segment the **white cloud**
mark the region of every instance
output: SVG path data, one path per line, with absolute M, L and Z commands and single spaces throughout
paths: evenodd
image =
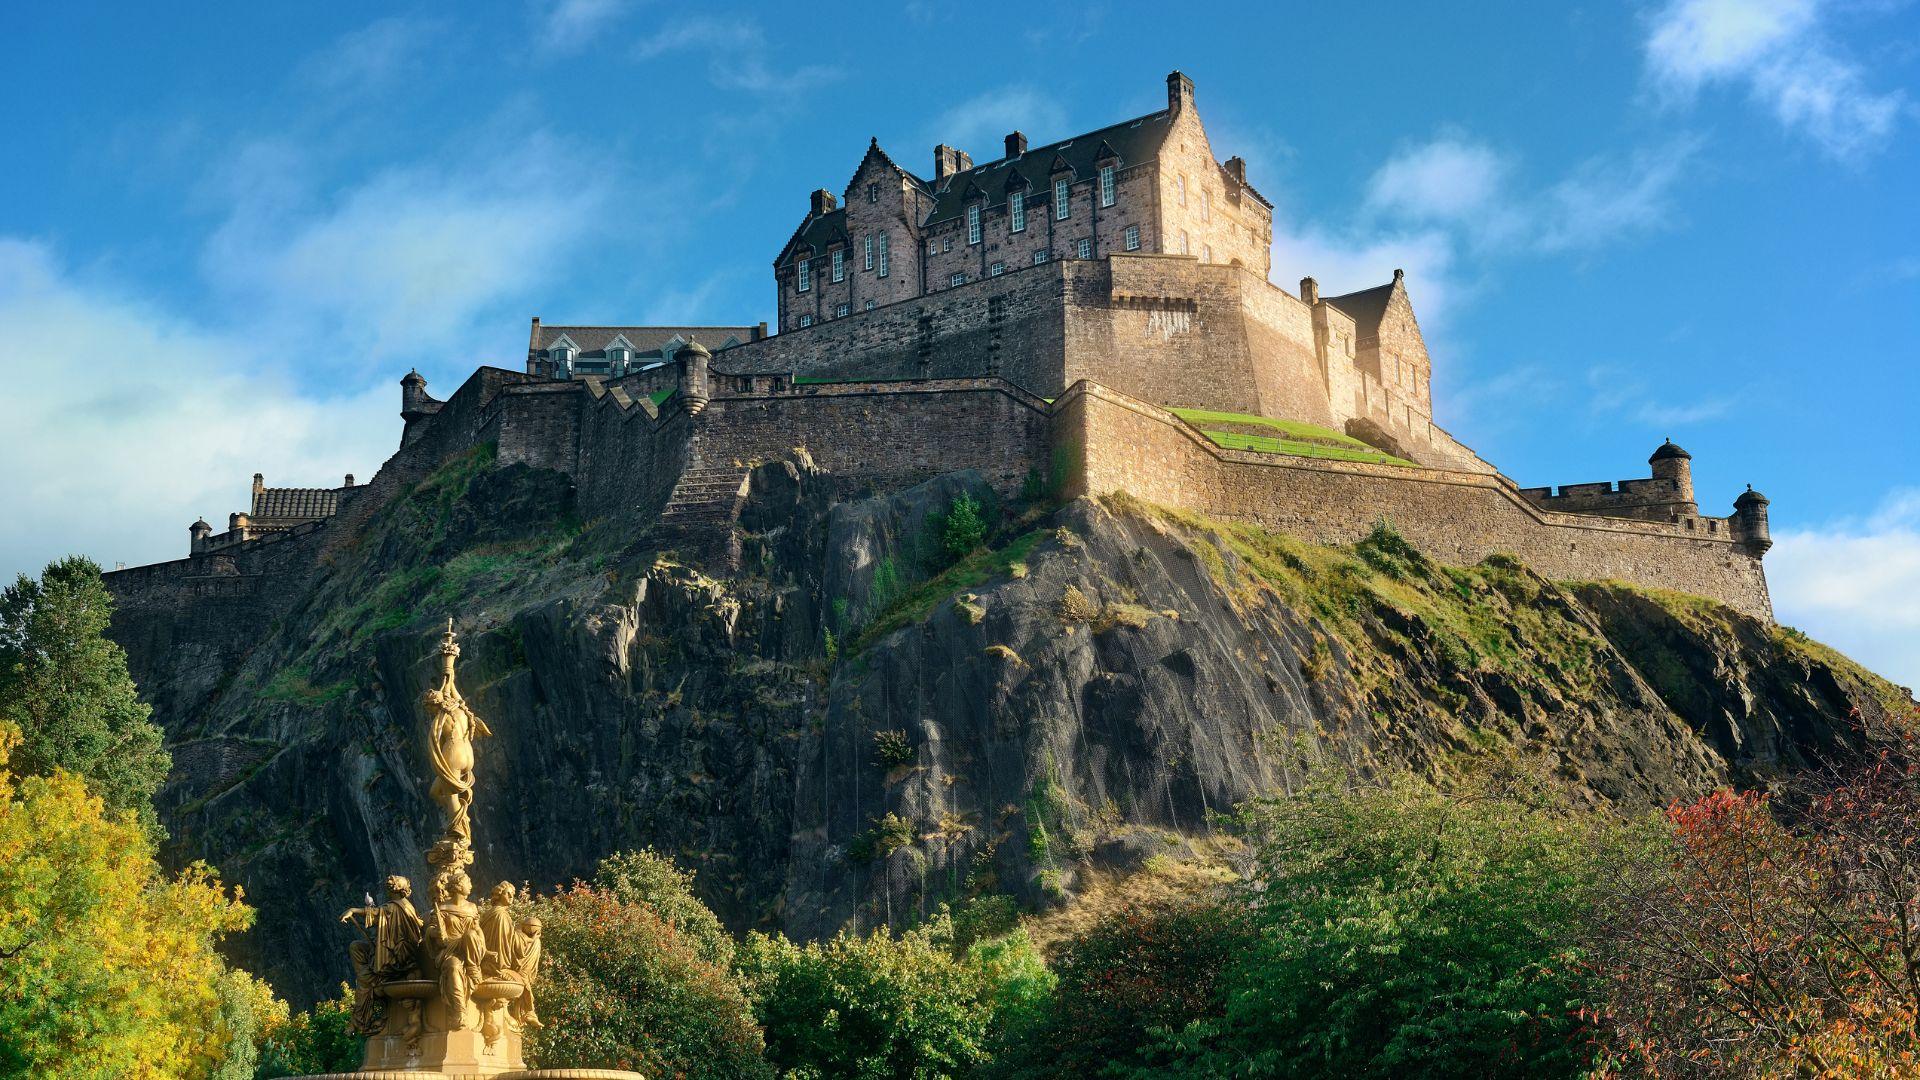
M 433 27 L 423 21 L 401 17 L 386 17 L 342 36 L 301 63 L 298 70 L 304 81 L 320 92 L 322 104 L 342 94 L 364 93 L 378 89 L 411 65 L 417 65 L 422 54 L 433 46 L 429 39 Z
M 255 322 L 292 341 L 312 334 L 341 344 L 367 362 L 450 347 L 452 337 L 488 307 L 522 294 L 552 275 L 593 227 L 603 190 L 546 162 L 564 154 L 535 137 L 509 155 L 486 147 L 469 162 L 388 169 L 328 200 L 307 199 L 299 179 L 304 163 L 296 151 L 262 143 L 241 152 L 235 182 L 244 193 L 206 245 L 202 264 L 207 277 Z
M 1623 417 L 1660 430 L 1663 435 L 1727 415 L 1738 402 L 1732 395 L 1717 395 L 1690 401 L 1676 401 L 1664 396 L 1672 391 L 1647 380 L 1635 369 L 1600 363 L 1586 372 L 1587 390 L 1586 400 L 1593 415 L 1615 421 Z
M 1458 289 L 1453 279 L 1454 255 L 1450 240 L 1439 230 L 1421 230 L 1369 232 L 1362 230 L 1336 231 L 1288 220 L 1277 210 L 1274 223 L 1273 278 L 1287 284 L 1301 277 L 1315 277 L 1323 296 L 1334 296 L 1391 282 L 1394 269 L 1407 270 L 1407 288 L 1412 292 L 1420 321 L 1429 331 L 1446 320 Z
M 1907 488 L 1891 492 L 1873 514 L 1863 519 L 1841 519 L 1810 528 L 1778 531 L 1766 562 L 1777 618 L 1830 644 L 1884 676 L 1909 687 L 1920 687 L 1920 489 Z
M 1886 144 L 1906 108 L 1906 95 L 1898 90 L 1882 92 L 1871 89 L 1865 69 L 1841 54 L 1824 25 L 1836 5 L 1830 0 L 1670 0 L 1650 20 L 1645 47 L 1648 76 L 1657 88 L 1673 99 L 1687 100 L 1714 82 L 1741 85 L 1787 129 L 1807 136 L 1832 157 L 1850 160 Z
M 1036 143 L 1050 140 L 1065 127 L 1065 115 L 1054 97 L 1024 86 L 1012 86 L 985 92 L 951 107 L 935 119 L 924 139 L 928 144 L 945 143 L 968 151 L 976 161 L 990 161 L 1004 156 L 1004 136 L 1018 129 Z
M 831 65 L 811 64 L 777 71 L 769 62 L 772 49 L 759 22 L 743 16 L 694 16 L 671 21 L 640 43 L 634 54 L 637 59 L 649 60 L 675 53 L 690 51 L 707 57 L 710 80 L 719 87 L 761 94 L 777 92 L 790 95 L 839 78 L 840 70 Z
M 1363 211 L 1375 219 L 1408 226 L 1443 227 L 1484 252 L 1553 253 L 1594 249 L 1665 227 L 1673 218 L 1672 193 L 1695 153 L 1693 142 L 1679 141 L 1623 157 L 1594 157 L 1582 163 L 1566 177 L 1540 191 L 1524 191 L 1516 181 L 1517 158 L 1461 132 L 1448 131 L 1424 142 L 1404 147 L 1373 173 L 1369 182 Z
M 605 30 L 620 19 L 632 6 L 629 0 L 558 0 L 547 12 L 541 23 L 539 34 L 540 48 L 549 53 L 566 53 L 580 49 L 596 34 Z
M 0 369 L 8 372 L 8 393 L 0 397 L 0 476 L 0 573 L 34 572 L 50 559 L 78 550 L 108 567 L 184 557 L 187 524 L 197 514 L 224 529 L 226 513 L 246 506 L 248 477 L 260 470 L 272 484 L 332 487 L 349 471 L 366 480 L 398 443 L 397 382 L 384 378 L 316 397 L 296 390 L 284 369 L 261 365 L 264 357 L 300 357 L 182 319 L 122 290 L 78 280 L 43 243 L 0 237 Z

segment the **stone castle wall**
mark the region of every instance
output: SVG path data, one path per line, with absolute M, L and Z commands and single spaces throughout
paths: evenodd
M 1221 450 L 1170 415 L 1149 404 L 1094 385 L 1080 384 L 1055 404 L 1055 441 L 1082 463 L 1070 495 L 1125 491 L 1149 502 L 1254 522 L 1301 538 L 1326 543 L 1350 543 L 1364 536 L 1378 521 L 1388 522 L 1418 548 L 1440 561 L 1468 565 L 1497 552 L 1515 555 L 1546 577 L 1558 579 L 1612 579 L 1710 597 L 1761 619 L 1772 619 L 1761 561 L 1736 542 L 1725 519 L 1705 518 L 1674 524 L 1541 512 L 1502 477 L 1461 471 L 1368 465 Z

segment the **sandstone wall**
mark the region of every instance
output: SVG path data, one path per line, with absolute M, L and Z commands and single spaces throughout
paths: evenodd
M 1256 522 L 1269 528 L 1319 542 L 1346 543 L 1361 538 L 1379 521 L 1388 521 L 1422 551 L 1443 562 L 1471 564 L 1495 552 L 1514 554 L 1549 578 L 1612 579 L 1710 597 L 1763 619 L 1772 618 L 1761 562 L 1732 541 L 1725 520 L 1704 518 L 1678 524 L 1608 520 L 1538 511 L 1501 477 L 1459 471 L 1375 466 L 1219 450 L 1160 409 L 1095 386 L 1080 384 L 1057 405 L 1056 440 L 1071 447 L 1083 464 L 1070 493 L 1127 491 L 1146 501 Z

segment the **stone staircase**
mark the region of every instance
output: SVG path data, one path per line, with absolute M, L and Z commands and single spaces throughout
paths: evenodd
M 679 478 L 652 531 L 663 547 L 674 548 L 686 556 L 702 562 L 718 561 L 728 570 L 738 569 L 741 545 L 733 527 L 744 504 L 749 470 L 743 466 L 717 467 L 689 467 Z

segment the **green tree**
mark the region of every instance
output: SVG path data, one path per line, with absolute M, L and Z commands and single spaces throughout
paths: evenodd
M 985 509 L 980 499 L 969 493 L 962 493 L 952 500 L 946 512 L 939 518 L 938 529 L 940 548 L 947 562 L 954 562 L 974 551 L 983 543 L 988 531 Z
M 140 701 L 120 647 L 105 637 L 114 605 L 94 562 L 74 555 L 48 565 L 37 580 L 24 575 L 0 593 L 0 718 L 17 726 L 23 738 L 13 765 L 18 775 L 50 776 L 61 768 L 79 777 L 112 808 L 136 810 L 150 827 L 155 824 L 149 799 L 166 777 L 171 760 L 162 746 L 162 731 L 149 720 L 150 708 Z
M 1614 869 L 1654 857 L 1664 839 L 1657 822 L 1632 823 L 1567 807 L 1538 781 L 1512 775 L 1485 777 L 1450 793 L 1405 776 L 1386 786 L 1321 786 L 1296 797 L 1256 800 L 1238 811 L 1238 825 L 1252 846 L 1254 873 L 1242 896 L 1258 936 L 1227 974 L 1227 1014 L 1217 1023 L 1162 1037 L 1163 1047 L 1184 1052 L 1187 1067 L 1162 1074 L 1379 1077 L 1544 1077 L 1581 1075 L 1595 1061 L 1595 1034 L 1582 1016 L 1601 990 L 1580 949 L 1582 934 Z
M 254 1080 L 260 1063 L 260 1049 L 270 1031 L 288 1020 L 287 1004 L 276 998 L 268 985 L 240 969 L 228 968 L 219 980 L 219 1022 L 226 1035 L 226 1046 L 220 1063 L 209 1075 L 209 1080 Z
M 616 853 L 601 860 L 594 873 L 593 884 L 623 903 L 643 904 L 671 926 L 705 961 L 723 967 L 730 965 L 734 947 L 732 939 L 713 912 L 693 894 L 693 873 L 681 870 L 671 859 L 648 848 Z
M 559 1067 L 631 1069 L 645 1075 L 703 1080 L 768 1077 L 773 1073 L 762 1057 L 763 1042 L 739 982 L 730 970 L 703 957 L 700 947 L 648 903 L 623 901 L 611 890 L 579 884 L 533 902 L 530 912 L 541 920 L 543 947 L 536 1006 L 546 1025 L 529 1037 L 528 1055 L 531 1062 Z
M 945 920 L 895 938 L 882 929 L 865 936 L 844 933 L 827 943 L 797 944 L 781 936 L 753 933 L 739 951 L 738 966 L 744 975 L 767 1040 L 767 1055 L 786 1077 L 802 1080 L 830 1077 L 935 1078 L 966 1075 L 987 1061 L 996 987 L 982 966 L 951 956 Z
M 265 1027 L 255 1074 L 256 1080 L 277 1080 L 281 1078 L 336 1072 L 349 1072 L 359 1068 L 364 1056 L 364 1041 L 351 1027 L 352 990 L 343 983 L 334 999 L 317 1003 L 311 1010 L 289 1016 L 283 1012 Z
M 42 1080 L 166 1080 L 206 1076 L 227 1056 L 231 1032 L 222 1020 L 221 983 L 226 969 L 214 948 L 218 938 L 248 926 L 253 912 L 222 889 L 207 868 L 197 863 L 172 879 L 161 875 L 154 860 L 151 835 L 129 811 L 109 809 L 80 779 L 57 768 L 51 776 L 17 776 L 7 758 L 20 739 L 12 724 L 0 719 L 0 1077 Z

